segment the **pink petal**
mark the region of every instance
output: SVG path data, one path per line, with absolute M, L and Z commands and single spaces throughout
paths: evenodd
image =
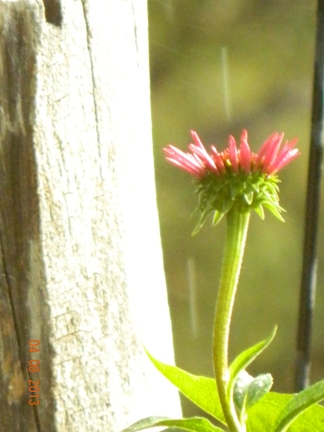
M 211 148 L 212 156 L 215 162 L 217 168 L 219 172 L 224 172 L 225 170 L 225 166 L 223 160 L 220 155 L 217 151 L 215 147 L 212 144 Z
M 260 158 L 263 153 L 264 157 L 259 161 L 263 164 L 262 165 L 264 171 L 269 172 L 269 168 L 276 159 L 281 143 L 282 139 L 284 135 L 283 133 L 279 134 L 275 132 L 276 133 L 272 134 L 261 148 L 258 155 L 258 159 Z
M 166 158 L 169 162 L 190 173 L 196 176 L 201 177 L 205 172 L 205 168 L 203 163 L 195 158 L 191 155 L 183 152 L 175 147 L 171 145 L 167 146 L 169 147 L 163 148 Z
M 270 164 L 268 166 L 266 170 L 267 173 L 273 173 L 278 171 L 281 169 L 290 162 L 300 155 L 300 153 L 298 149 L 293 148 L 297 142 L 297 138 L 296 138 L 290 142 L 288 141 L 287 140 L 284 146 L 277 156 L 275 160 Z
M 258 156 L 260 159 L 265 157 L 265 156 L 277 141 L 278 137 L 278 133 L 276 132 L 275 132 L 267 138 L 262 145 L 258 153 Z
M 229 156 L 233 171 L 236 172 L 238 172 L 238 162 L 237 153 L 236 142 L 233 136 L 230 136 L 229 139 L 229 147 L 228 145 L 229 152 Z
M 250 148 L 247 142 L 247 131 L 243 130 L 241 137 L 240 150 L 240 163 L 241 167 L 245 170 L 246 173 L 249 173 L 251 170 L 252 157 Z
M 229 136 L 229 141 L 227 149 L 219 153 L 215 147 L 211 145 L 211 153 L 209 154 L 195 131 L 191 131 L 191 135 L 194 143 L 189 145 L 189 152 L 186 153 L 171 145 L 163 149 L 167 160 L 172 164 L 201 179 L 209 173 L 220 175 L 226 170 L 226 163 L 229 163 L 233 172 L 238 174 L 239 168 L 244 170 L 247 175 L 252 171 L 260 170 L 269 175 L 278 171 L 294 159 L 300 154 L 299 150 L 293 148 L 298 140 L 286 141 L 282 149 L 280 149 L 283 137 L 283 133 L 279 134 L 275 132 L 269 137 L 265 141 L 257 154 L 252 153 L 248 143 L 248 135 L 246 130 L 242 130 L 240 145 L 240 150 L 237 149 L 236 142 L 233 136 Z
M 202 148 L 200 148 L 194 145 L 195 144 L 190 144 L 189 147 L 190 151 L 194 154 L 192 155 L 195 156 L 199 157 L 200 160 L 205 163 L 205 164 L 211 171 L 218 172 L 216 167 L 215 163 L 211 157 L 207 152 L 204 147 Z
M 200 149 L 205 150 L 205 148 L 200 139 L 198 135 L 195 131 L 191 130 L 190 133 L 193 140 L 196 146 L 202 148 Z
M 293 149 L 273 167 L 273 171 L 271 172 L 276 172 L 280 170 L 289 163 L 301 154 L 300 153 L 298 150 L 299 149 Z

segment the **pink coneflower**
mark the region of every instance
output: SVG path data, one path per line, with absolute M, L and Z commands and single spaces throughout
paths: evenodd
M 242 131 L 239 149 L 233 136 L 229 137 L 228 147 L 220 153 L 212 144 L 209 154 L 195 131 L 191 131 L 191 136 L 194 144 L 189 144 L 189 152 L 184 152 L 171 145 L 163 149 L 167 160 L 172 164 L 193 175 L 197 181 L 197 191 L 199 195 L 199 208 L 202 215 L 195 233 L 199 230 L 209 213 L 214 212 L 214 225 L 220 220 L 222 216 L 233 208 L 239 211 L 250 211 L 254 209 L 262 219 L 264 215 L 264 207 L 269 209 L 275 216 L 282 220 L 280 213 L 283 209 L 279 205 L 277 172 L 293 160 L 300 154 L 299 150 L 294 148 L 297 140 L 286 141 L 282 148 L 283 134 L 273 133 L 263 144 L 258 153 L 252 153 L 247 140 L 247 130 Z
M 253 172 L 260 171 L 269 175 L 276 173 L 300 154 L 299 150 L 294 148 L 297 141 L 296 137 L 291 142 L 286 141 L 282 149 L 280 149 L 283 138 L 283 133 L 279 134 L 275 132 L 263 143 L 258 153 L 251 152 L 247 139 L 247 131 L 244 129 L 241 135 L 240 147 L 238 149 L 233 135 L 229 137 L 229 141 L 228 148 L 222 152 L 218 152 L 214 146 L 211 146 L 211 151 L 209 155 L 195 130 L 190 132 L 194 143 L 189 145 L 189 152 L 186 153 L 171 145 L 163 149 L 168 161 L 198 178 L 202 178 L 209 173 L 220 175 L 225 171 L 230 169 L 233 173 L 237 173 L 241 170 L 247 174 Z

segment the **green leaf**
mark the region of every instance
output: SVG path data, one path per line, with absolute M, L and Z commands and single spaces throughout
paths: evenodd
M 247 418 L 246 424 L 247 432 L 270 432 L 275 420 L 281 411 L 283 406 L 287 404 L 291 398 L 291 395 L 287 395 L 270 392 L 263 397 L 259 402 L 246 410 Z
M 275 327 L 273 331 L 269 337 L 244 351 L 236 357 L 236 358 L 232 363 L 229 368 L 229 380 L 227 388 L 227 394 L 228 400 L 235 400 L 235 385 L 238 376 L 240 372 L 244 370 L 272 341 L 276 333 L 277 327 Z M 243 395 L 241 410 L 239 414 L 240 418 L 244 421 L 245 417 L 245 412 L 248 394 Z M 267 388 L 268 382 L 264 388 L 265 391 L 261 392 L 258 398 L 259 399 L 267 393 L 271 387 Z M 251 391 L 255 390 L 255 386 L 251 386 Z M 246 392 L 249 392 L 248 383 L 247 385 Z M 237 399 L 239 391 L 237 389 L 236 394 Z
M 264 396 L 261 400 L 247 410 L 247 420 L 246 422 L 247 432 L 273 432 L 273 427 L 279 415 L 283 409 L 292 399 L 293 395 L 270 392 Z M 293 422 L 289 428 L 289 432 L 323 432 L 324 428 L 324 408 L 319 405 L 313 405 L 305 411 Z
M 233 396 L 236 407 L 242 412 L 245 412 L 246 408 L 250 408 L 262 398 L 269 391 L 272 386 L 273 382 L 272 376 L 269 374 L 263 374 L 258 376 L 254 378 L 250 375 L 243 369 L 239 374 L 235 383 Z
M 267 348 L 272 341 L 276 333 L 277 327 L 275 327 L 273 331 L 269 337 L 263 341 L 262 341 L 251 347 L 239 354 L 229 367 L 229 371 L 230 377 L 228 385 L 228 394 L 231 395 L 233 390 L 236 378 L 241 370 L 245 369 L 265 348 Z
M 157 369 L 189 399 L 195 404 L 220 422 L 226 424 L 218 394 L 216 387 L 216 383 L 214 379 L 206 377 L 193 375 L 175 366 L 165 364 L 157 360 L 146 351 L 148 356 Z
M 300 415 L 311 406 L 324 399 L 324 379 L 297 394 L 295 394 L 280 413 L 274 424 L 273 428 L 273 432 L 285 432 L 288 428 L 296 419 Z
M 195 432 L 224 432 L 224 430 L 217 427 L 213 425 L 207 419 L 199 417 L 195 417 L 186 419 L 172 419 L 165 417 L 148 417 L 150 418 L 143 419 L 139 421 L 127 428 L 121 432 L 135 432 L 152 427 L 159 426 L 168 426 L 175 427 L 179 428 L 183 430 Z

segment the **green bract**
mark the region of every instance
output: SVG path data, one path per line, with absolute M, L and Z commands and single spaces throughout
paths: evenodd
M 199 204 L 197 210 L 201 211 L 201 217 L 194 231 L 195 235 L 200 229 L 209 213 L 214 213 L 213 222 L 214 227 L 226 213 L 234 207 L 241 212 L 249 212 L 253 209 L 264 220 L 264 208 L 268 208 L 277 218 L 284 221 L 280 213 L 285 210 L 279 205 L 278 184 L 280 181 L 276 175 L 270 175 L 260 172 L 252 172 L 248 174 L 243 171 L 234 174 L 230 168 L 220 176 L 209 173 L 203 178 L 197 180 L 197 191 L 199 198 Z

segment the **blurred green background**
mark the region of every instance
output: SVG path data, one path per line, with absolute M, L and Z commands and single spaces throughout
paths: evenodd
M 286 210 L 284 223 L 277 220 L 268 211 L 264 222 L 255 214 L 251 217 L 247 246 L 232 323 L 230 357 L 268 336 L 276 323 L 280 327 L 272 346 L 248 369 L 251 374 L 271 372 L 275 381 L 273 391 L 293 392 L 294 367 L 302 253 L 305 198 L 310 128 L 312 86 L 316 15 L 316 1 L 309 0 L 148 0 L 149 15 L 152 113 L 157 189 L 165 267 L 172 318 L 177 365 L 193 373 L 212 376 L 211 349 L 212 324 L 224 243 L 225 221 L 213 229 L 206 224 L 201 232 L 192 239 L 191 233 L 197 221 L 197 215 L 191 216 L 197 204 L 193 183 L 189 175 L 165 163 L 161 147 L 171 143 L 185 150 L 190 141 L 189 129 L 196 130 L 205 144 L 217 143 L 219 151 L 226 147 L 229 133 L 238 139 L 243 128 L 248 128 L 251 149 L 257 151 L 262 143 L 273 131 L 284 132 L 287 139 L 298 137 L 302 156 L 280 172 L 281 185 L 280 202 Z M 323 236 L 323 222 L 321 221 L 319 244 L 319 272 L 312 349 L 312 381 L 324 378 L 324 335 Z M 184 415 L 191 415 L 198 412 L 184 401 Z

